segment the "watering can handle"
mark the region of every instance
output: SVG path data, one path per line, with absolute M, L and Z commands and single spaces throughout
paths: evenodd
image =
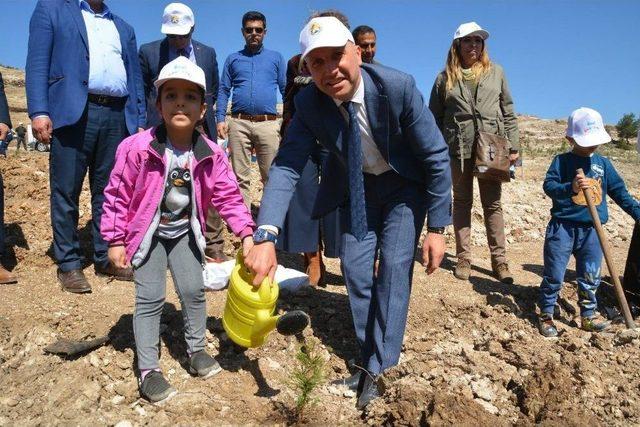
M 273 287 L 273 283 L 267 275 L 263 280 L 258 288 L 258 294 L 263 302 L 268 302 L 271 298 L 271 288 Z M 251 281 L 252 282 L 255 276 L 251 270 L 247 268 L 244 264 L 244 260 L 241 248 L 237 253 L 236 260 L 236 264 L 241 266 L 241 268 L 245 270 Z

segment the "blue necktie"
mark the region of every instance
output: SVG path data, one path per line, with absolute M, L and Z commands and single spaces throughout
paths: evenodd
M 187 54 L 186 49 L 179 49 L 177 53 L 178 53 L 178 56 L 183 56 L 187 58 L 188 60 L 189 58 L 189 56 Z
M 348 176 L 350 192 L 350 209 L 351 231 L 352 235 L 359 241 L 363 240 L 367 233 L 367 222 L 365 204 L 364 180 L 362 168 L 362 156 L 360 130 L 355 110 L 352 102 L 344 102 L 343 105 L 348 113 L 349 119 L 349 129 L 347 147 Z

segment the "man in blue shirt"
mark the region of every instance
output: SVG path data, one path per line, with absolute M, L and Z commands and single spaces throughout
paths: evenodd
M 132 269 L 119 269 L 110 264 L 107 255 L 107 246 L 99 231 L 104 197 L 103 192 L 113 166 L 116 148 L 125 137 L 142 129 L 145 123 L 145 104 L 134 29 L 112 12 L 102 0 L 39 0 L 31 17 L 26 72 L 26 85 L 28 108 L 35 137 L 44 143 L 51 144 L 50 163 L 51 213 L 54 253 L 58 266 L 57 276 L 64 290 L 77 293 L 91 292 L 91 287 L 82 270 L 83 256 L 78 236 L 79 198 L 85 176 L 88 170 L 91 193 L 94 264 L 96 274 L 132 281 Z
M 228 145 L 231 151 L 231 162 L 246 204 L 251 205 L 249 190 L 250 184 L 250 165 L 251 151 L 255 150 L 260 171 L 262 182 L 266 183 L 268 172 L 279 146 L 281 120 L 276 113 L 277 89 L 284 96 L 286 81 L 286 63 L 280 53 L 265 49 L 262 44 L 266 31 L 266 18 L 261 12 L 249 11 L 243 17 L 241 30 L 246 42 L 244 49 L 229 55 L 224 64 L 218 95 L 216 116 L 218 136 L 223 139 L 228 139 Z M 233 90 L 231 117 L 225 122 L 227 106 L 231 90 Z
M 140 63 L 144 85 L 147 115 L 146 128 L 156 126 L 162 121 L 156 106 L 157 91 L 154 84 L 162 67 L 179 56 L 185 56 L 205 71 L 206 85 L 205 97 L 206 109 L 205 117 L 201 130 L 214 142 L 217 138 L 214 105 L 218 90 L 219 77 L 215 49 L 197 41 L 192 38 L 195 27 L 195 18 L 192 10 L 186 5 L 182 3 L 171 3 L 165 7 L 162 19 L 161 31 L 167 37 L 140 46 L 139 53 Z M 210 209 L 207 219 L 206 246 L 205 255 L 215 261 L 225 261 L 229 258 L 224 254 L 223 222 L 215 209 Z

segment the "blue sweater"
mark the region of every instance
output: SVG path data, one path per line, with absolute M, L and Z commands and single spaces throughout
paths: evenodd
M 611 197 L 616 203 L 636 221 L 640 220 L 640 204 L 629 193 L 623 181 L 615 169 L 610 160 L 596 153 L 589 157 L 581 157 L 570 152 L 558 155 L 554 158 L 547 172 L 543 186 L 544 191 L 553 201 L 551 212 L 552 218 L 584 224 L 593 224 L 587 206 L 577 205 L 570 199 L 573 195 L 572 182 L 578 168 L 582 168 L 587 177 L 601 180 L 602 186 L 602 202 L 596 207 L 600 220 L 604 225 L 608 220 L 607 195 Z

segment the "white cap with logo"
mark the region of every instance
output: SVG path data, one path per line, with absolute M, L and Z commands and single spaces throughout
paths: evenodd
M 566 136 L 574 139 L 579 146 L 584 147 L 590 147 L 607 143 L 612 139 L 605 129 L 601 115 L 593 109 L 582 107 L 572 112 L 568 119 L 568 126 L 566 132 Z
M 170 3 L 165 7 L 163 15 L 161 31 L 163 34 L 180 35 L 187 35 L 195 24 L 194 14 L 188 6 L 182 3 Z
M 342 22 L 334 17 L 317 17 L 310 20 L 305 26 L 300 33 L 299 39 L 301 54 L 300 64 L 302 64 L 307 54 L 316 48 L 327 47 L 340 47 L 345 45 L 349 41 L 354 42 L 352 34 Z
M 454 34 L 454 40 L 468 36 L 472 35 L 476 35 L 480 36 L 484 41 L 489 37 L 489 33 L 485 30 L 480 27 L 477 23 L 472 21 L 473 22 L 464 23 L 459 26 Z
M 206 81 L 204 71 L 198 66 L 190 60 L 182 56 L 180 56 L 175 59 L 164 66 L 161 70 L 158 78 L 154 83 L 155 88 L 159 89 L 162 84 L 169 80 L 176 79 L 185 80 L 193 83 L 199 86 L 204 90 L 206 90 Z

